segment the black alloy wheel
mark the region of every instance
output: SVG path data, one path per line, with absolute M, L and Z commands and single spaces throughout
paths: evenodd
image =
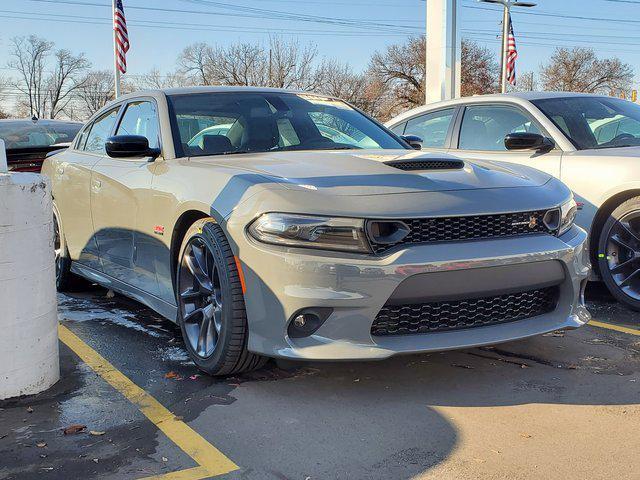
M 611 216 L 604 225 L 600 238 L 599 247 L 597 254 L 600 271 L 603 280 L 614 297 L 634 310 L 640 310 L 640 197 L 636 197 L 625 202 L 612 212 Z
M 219 273 L 211 252 L 207 247 L 202 238 L 195 236 L 187 244 L 180 264 L 179 293 L 181 303 L 182 319 L 186 334 L 186 338 L 194 352 L 202 359 L 210 357 L 214 351 L 221 333 L 223 301 L 220 283 Z
M 199 369 L 210 375 L 228 375 L 259 368 L 266 363 L 266 358 L 247 351 L 248 326 L 244 298 L 243 286 L 237 264 L 228 241 L 221 227 L 212 218 L 205 218 L 194 223 L 186 233 L 179 253 L 176 283 L 176 297 L 178 309 L 178 320 L 187 350 L 191 358 Z

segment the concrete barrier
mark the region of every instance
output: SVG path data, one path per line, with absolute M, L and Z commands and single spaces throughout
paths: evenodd
M 0 399 L 37 393 L 47 389 L 59 379 L 59 372 L 57 304 L 55 286 L 55 267 L 53 247 L 53 229 L 50 185 L 47 178 L 39 174 L 27 173 L 8 174 L 1 171 L 6 165 L 4 143 L 0 141 Z

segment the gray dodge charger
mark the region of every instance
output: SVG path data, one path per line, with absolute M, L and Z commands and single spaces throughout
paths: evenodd
M 487 345 L 584 325 L 590 319 L 581 299 L 589 268 L 585 231 L 574 225 L 576 206 L 569 189 L 549 175 L 525 166 L 469 160 L 412 149 L 416 139 L 399 137 L 344 102 L 324 96 L 267 89 L 208 87 L 140 92 L 125 96 L 103 108 L 85 125 L 69 149 L 46 160 L 43 172 L 52 178 L 58 289 L 66 290 L 78 275 L 138 300 L 180 325 L 189 354 L 200 369 L 217 376 L 259 367 L 267 357 L 318 360 L 384 359 L 393 355 Z

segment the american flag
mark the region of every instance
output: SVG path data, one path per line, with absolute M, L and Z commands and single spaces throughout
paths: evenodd
M 118 69 L 122 74 L 126 73 L 127 66 L 126 61 L 126 54 L 130 47 L 125 15 L 122 0 L 116 0 L 115 3 L 113 18 L 114 23 L 115 39 L 116 61 L 116 65 Z
M 513 26 L 510 13 L 508 19 L 508 34 L 507 41 L 506 64 L 506 73 L 507 81 L 514 86 L 516 85 L 516 60 L 518 56 Z

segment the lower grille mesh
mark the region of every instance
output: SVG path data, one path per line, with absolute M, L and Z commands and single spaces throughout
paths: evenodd
M 468 300 L 444 301 L 419 304 L 401 305 L 385 305 L 376 317 L 371 328 L 371 334 L 375 336 L 419 334 L 455 330 L 500 324 L 537 316 L 553 311 L 557 304 L 559 293 L 558 287 L 550 287 L 536 290 Z

